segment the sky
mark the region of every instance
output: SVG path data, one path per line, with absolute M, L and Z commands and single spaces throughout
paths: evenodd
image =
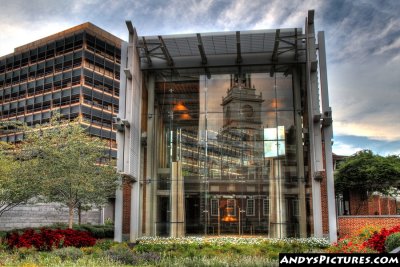
M 0 0 L 0 56 L 12 53 L 14 48 L 88 21 L 125 40 L 128 34 L 124 20 L 131 20 L 140 35 L 156 35 L 201 32 L 226 31 L 304 27 L 304 22 L 308 10 L 315 9 L 315 31 L 325 31 L 328 66 L 328 76 L 330 103 L 333 111 L 334 140 L 333 152 L 340 155 L 350 155 L 362 149 L 369 149 L 381 155 L 400 154 L 400 0 L 251 0 L 63 0 Z

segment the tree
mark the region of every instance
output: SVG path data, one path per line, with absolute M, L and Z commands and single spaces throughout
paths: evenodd
M 13 145 L 2 142 L 0 145 L 0 217 L 5 212 L 15 207 L 26 203 L 31 199 L 37 196 L 40 192 L 40 188 L 34 179 L 30 174 L 36 166 L 36 161 L 32 159 L 21 158 L 19 151 L 16 151 Z
M 11 144 L 4 142 L 0 142 L 0 216 L 15 207 L 26 203 L 36 197 L 40 192 L 40 187 L 35 179 L 36 178 L 30 174 L 34 173 L 37 166 L 37 161 L 33 158 L 21 152 L 15 144 Z M 5 133 L 15 131 L 26 131 L 26 125 L 19 121 L 2 121 L 0 124 L 0 132 Z
M 361 192 L 379 192 L 387 195 L 393 188 L 400 188 L 400 161 L 398 156 L 391 156 L 385 157 L 373 154 L 370 150 L 363 150 L 349 157 L 340 165 L 335 174 L 335 188 L 338 193 L 351 190 L 355 190 Z
M 74 213 L 74 209 L 82 205 L 88 206 L 99 205 L 106 203 L 109 197 L 115 192 L 117 176 L 115 169 L 111 166 L 110 161 L 105 159 L 106 145 L 101 139 L 89 136 L 81 125 L 77 121 L 71 122 L 62 121 L 56 116 L 52 118 L 48 124 L 40 125 L 26 135 L 26 139 L 23 145 L 24 149 L 28 154 L 35 155 L 40 168 L 36 171 L 36 176 L 40 178 L 41 182 L 42 194 L 47 202 L 58 202 L 67 206 L 69 210 L 69 228 L 72 228 Z

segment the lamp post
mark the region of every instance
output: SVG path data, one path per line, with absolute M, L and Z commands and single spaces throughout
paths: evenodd
M 245 210 L 244 210 L 239 207 L 239 235 L 242 235 L 241 220 L 241 214 L 245 212 Z

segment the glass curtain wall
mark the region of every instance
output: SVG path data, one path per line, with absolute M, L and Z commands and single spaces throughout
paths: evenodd
M 209 79 L 205 76 L 185 81 L 173 81 L 157 82 L 155 88 L 156 119 L 155 136 L 157 151 L 157 178 L 154 194 L 155 208 L 154 219 L 156 235 L 164 236 L 201 235 L 263 235 L 273 237 L 299 236 L 309 220 L 306 211 L 306 199 L 304 179 L 299 179 L 305 175 L 299 173 L 297 155 L 303 148 L 296 132 L 303 129 L 296 129 L 292 75 L 275 74 L 272 78 L 268 73 L 252 73 L 239 75 L 214 75 Z

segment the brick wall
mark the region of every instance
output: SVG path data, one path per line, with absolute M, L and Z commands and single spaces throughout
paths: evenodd
M 366 194 L 362 194 L 358 192 L 350 192 L 349 196 L 350 206 L 350 215 L 396 215 L 396 201 L 394 198 L 386 196 L 381 196 L 377 195 L 367 196 Z
M 131 186 L 130 184 L 125 182 L 123 186 L 123 228 L 122 230 L 123 234 L 129 234 L 130 230 L 130 217 L 131 197 Z
M 350 236 L 357 234 L 360 229 L 366 226 L 372 225 L 377 226 L 388 228 L 398 225 L 400 225 L 400 215 L 367 216 L 338 216 L 338 227 L 339 237 Z

